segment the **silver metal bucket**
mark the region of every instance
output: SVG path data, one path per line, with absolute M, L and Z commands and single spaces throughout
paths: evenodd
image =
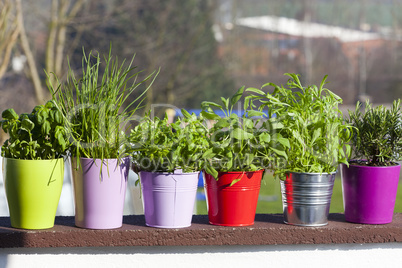
M 281 182 L 282 199 L 284 215 L 284 222 L 291 225 L 308 226 L 322 226 L 328 224 L 328 217 L 335 176 L 336 173 L 301 173 L 291 172 L 286 175 L 286 180 Z

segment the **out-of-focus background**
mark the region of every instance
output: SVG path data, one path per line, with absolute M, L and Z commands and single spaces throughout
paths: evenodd
M 363 101 L 367 99 L 376 104 L 388 104 L 402 95 L 402 0 L 166 0 L 0 0 L 0 111 L 12 107 L 19 113 L 31 111 L 36 104 L 44 103 L 49 97 L 45 72 L 53 73 L 63 81 L 69 66 L 79 74 L 83 52 L 95 51 L 106 55 L 111 45 L 113 56 L 130 61 L 135 53 L 134 65 L 146 75 L 156 70 L 161 70 L 154 84 L 146 94 L 146 109 L 154 106 L 198 109 L 202 100 L 217 100 L 221 96 L 229 97 L 239 86 L 258 87 L 268 82 L 279 84 L 287 83 L 284 73 L 298 73 L 304 84 L 319 84 L 324 75 L 328 75 L 328 88 L 343 98 L 342 110 L 352 109 L 358 100 Z M 281 198 L 268 191 L 262 195 L 268 200 Z M 0 130 L 0 144 L 7 138 Z M 280 184 L 276 183 L 272 187 L 264 186 L 270 189 Z M 6 203 L 0 200 L 0 208 Z
M 161 69 L 154 85 L 147 95 L 147 104 L 167 103 L 182 108 L 199 108 L 201 100 L 210 100 L 229 95 L 240 86 L 258 87 L 267 82 L 286 83 L 285 72 L 299 73 L 304 83 L 318 84 L 324 76 L 328 73 L 328 88 L 342 97 L 345 104 L 354 105 L 357 100 L 363 100 L 369 97 L 374 103 L 388 103 L 402 95 L 402 16 L 402 1 L 398 0 L 188 0 L 0 0 L 0 110 L 12 107 L 18 112 L 29 112 L 36 103 L 45 101 L 48 97 L 45 70 L 63 79 L 68 68 L 68 58 L 72 68 L 79 72 L 83 50 L 107 53 L 111 44 L 115 57 L 131 59 L 136 53 L 134 64 L 146 74 Z

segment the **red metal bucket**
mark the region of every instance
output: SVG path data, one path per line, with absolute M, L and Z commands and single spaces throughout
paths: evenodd
M 219 172 L 218 180 L 204 171 L 203 173 L 204 179 L 204 186 L 206 194 L 209 222 L 214 225 L 229 226 L 246 226 L 253 225 L 255 217 L 262 177 L 264 170 L 258 170 L 260 171 L 248 172 Z M 233 182 L 231 181 L 241 179 L 232 186 L 229 185 Z

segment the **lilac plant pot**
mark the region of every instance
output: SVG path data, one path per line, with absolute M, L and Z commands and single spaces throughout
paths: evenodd
M 130 160 L 128 157 L 121 160 L 120 165 L 117 159 L 104 159 L 102 163 L 101 159 L 79 158 L 80 166 L 77 170 L 77 160 L 73 158 L 72 162 L 73 168 L 72 172 L 75 204 L 75 226 L 90 229 L 112 229 L 122 227 L 124 205 L 127 182 L 130 165 Z
M 161 228 L 178 228 L 189 227 L 191 224 L 195 201 L 198 182 L 199 172 L 187 173 L 183 173 L 180 171 L 176 171 L 173 173 L 162 172 L 158 173 L 141 171 L 140 176 L 144 209 L 145 221 L 147 226 Z
M 382 167 L 378 167 L 351 165 L 347 166 L 341 163 L 341 174 L 345 217 L 346 221 L 364 224 L 386 224 L 392 222 L 401 165 Z

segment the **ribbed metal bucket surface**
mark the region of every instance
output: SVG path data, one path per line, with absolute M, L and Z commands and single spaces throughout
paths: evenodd
M 301 173 L 291 172 L 286 175 L 286 180 L 281 181 L 281 187 L 284 217 L 284 222 L 288 224 L 303 226 L 322 226 L 328 224 L 328 216 L 336 173 Z

